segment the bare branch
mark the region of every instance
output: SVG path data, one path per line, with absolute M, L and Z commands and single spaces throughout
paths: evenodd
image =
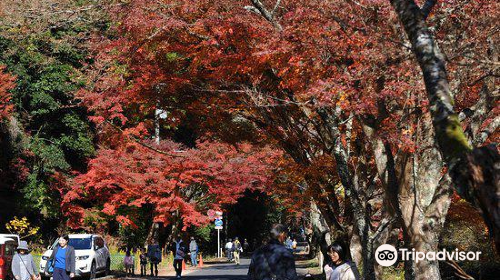
M 281 25 L 276 21 L 274 19 L 273 14 L 266 9 L 263 4 L 260 0 L 251 0 L 251 1 L 253 5 L 266 20 L 273 24 L 274 27 L 280 31 L 284 30 L 283 29 Z
M 397 218 L 393 217 L 389 219 L 385 218 L 381 221 L 379 226 L 375 233 L 374 234 L 370 239 L 370 243 L 372 243 L 376 240 L 377 240 L 379 236 L 387 227 L 388 226 L 393 223 L 396 219 Z
M 500 118 L 498 117 L 496 117 L 488 126 L 482 129 L 481 130 L 478 134 L 476 138 L 475 140 L 474 138 L 474 144 L 476 145 L 480 145 L 484 143 L 488 138 L 491 134 L 498 130 L 500 126 Z
M 275 13 L 280 4 L 281 0 L 278 0 L 275 5 L 271 13 L 274 19 L 274 17 Z
M 461 279 L 470 280 L 474 280 L 474 278 L 466 273 L 455 261 L 451 260 L 448 260 L 444 262 L 452 267 L 455 271 L 455 275 Z
M 262 16 L 261 12 L 256 8 L 253 6 L 246 6 L 243 8 L 254 13 L 260 16 Z
M 141 145 L 142 146 L 147 148 L 155 152 L 165 155 L 173 157 L 185 157 L 182 155 L 175 155 L 162 150 L 160 150 L 148 144 L 143 142 L 139 139 L 133 136 L 127 136 L 129 139 Z M 123 129 L 116 125 L 111 122 L 112 121 L 107 120 L 106 123 L 110 125 L 115 129 L 123 133 L 124 132 Z M 180 153 L 184 151 L 173 151 L 175 152 L 179 152 Z

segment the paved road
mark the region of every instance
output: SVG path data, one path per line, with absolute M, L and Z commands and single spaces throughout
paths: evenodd
M 241 264 L 237 266 L 233 263 L 225 263 L 207 264 L 202 268 L 192 268 L 188 266 L 188 269 L 183 271 L 182 275 L 182 279 L 191 280 L 247 280 L 247 275 L 250 262 L 250 259 L 246 258 L 241 260 Z M 143 277 L 125 278 L 121 278 L 117 280 L 172 280 L 176 279 L 174 270 L 160 272 L 161 277 Z M 297 269 L 298 275 L 304 275 L 311 269 L 307 267 L 302 267 L 298 264 Z M 101 278 L 97 280 L 102 280 Z
M 182 279 L 193 280 L 242 280 L 247 279 L 246 274 L 247 276 L 248 268 L 250 263 L 250 259 L 241 259 L 241 264 L 237 266 L 233 263 L 224 263 L 218 264 L 208 265 L 201 269 L 191 270 L 184 271 Z M 174 277 L 169 279 L 175 279 Z

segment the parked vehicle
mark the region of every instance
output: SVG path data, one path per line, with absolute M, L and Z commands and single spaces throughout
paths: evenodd
M 110 269 L 110 255 L 109 250 L 104 240 L 100 235 L 92 234 L 69 234 L 69 240 L 68 245 L 74 247 L 76 260 L 75 275 L 77 277 L 84 277 L 88 279 L 94 279 L 98 273 L 103 273 L 108 276 Z M 40 263 L 40 273 L 43 279 L 47 280 L 51 277 L 51 273 L 48 272 L 46 268 L 48 259 L 49 259 L 54 249 L 58 244 L 59 239 L 56 239 L 54 243 L 42 255 Z
M 15 234 L 0 234 L 0 238 L 11 238 L 18 244 L 20 243 L 20 239 L 19 235 Z
M 13 280 L 13 277 L 11 267 L 12 259 L 16 251 L 17 246 L 18 242 L 16 237 L 5 237 L 2 235 L 0 235 L 0 280 Z

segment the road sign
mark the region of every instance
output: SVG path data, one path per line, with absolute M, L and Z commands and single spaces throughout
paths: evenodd
M 216 219 L 215 222 L 215 226 L 218 227 L 222 227 L 223 223 L 224 222 L 220 219 Z
M 216 219 L 222 219 L 223 213 L 224 212 L 219 211 L 215 211 L 215 215 Z
M 221 226 L 215 226 L 215 229 L 217 230 L 221 230 L 224 228 Z

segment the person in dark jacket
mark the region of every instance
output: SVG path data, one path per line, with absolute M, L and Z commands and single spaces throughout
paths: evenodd
M 149 245 L 148 244 L 147 254 L 150 264 L 151 276 L 158 276 L 158 265 L 162 260 L 162 252 L 160 246 L 156 240 L 152 242 L 154 243 Z
M 276 224 L 272 226 L 271 233 L 271 239 L 268 244 L 256 250 L 252 256 L 252 257 L 248 273 L 249 279 L 254 280 L 297 280 L 298 278 L 296 271 L 294 256 L 283 244 L 286 239 L 288 232 L 286 227 L 281 224 Z
M 53 280 L 69 280 L 75 276 L 75 251 L 72 246 L 68 245 L 69 239 L 67 234 L 59 237 L 58 245 L 54 249 L 47 263 L 53 262 L 54 271 L 53 272 Z

